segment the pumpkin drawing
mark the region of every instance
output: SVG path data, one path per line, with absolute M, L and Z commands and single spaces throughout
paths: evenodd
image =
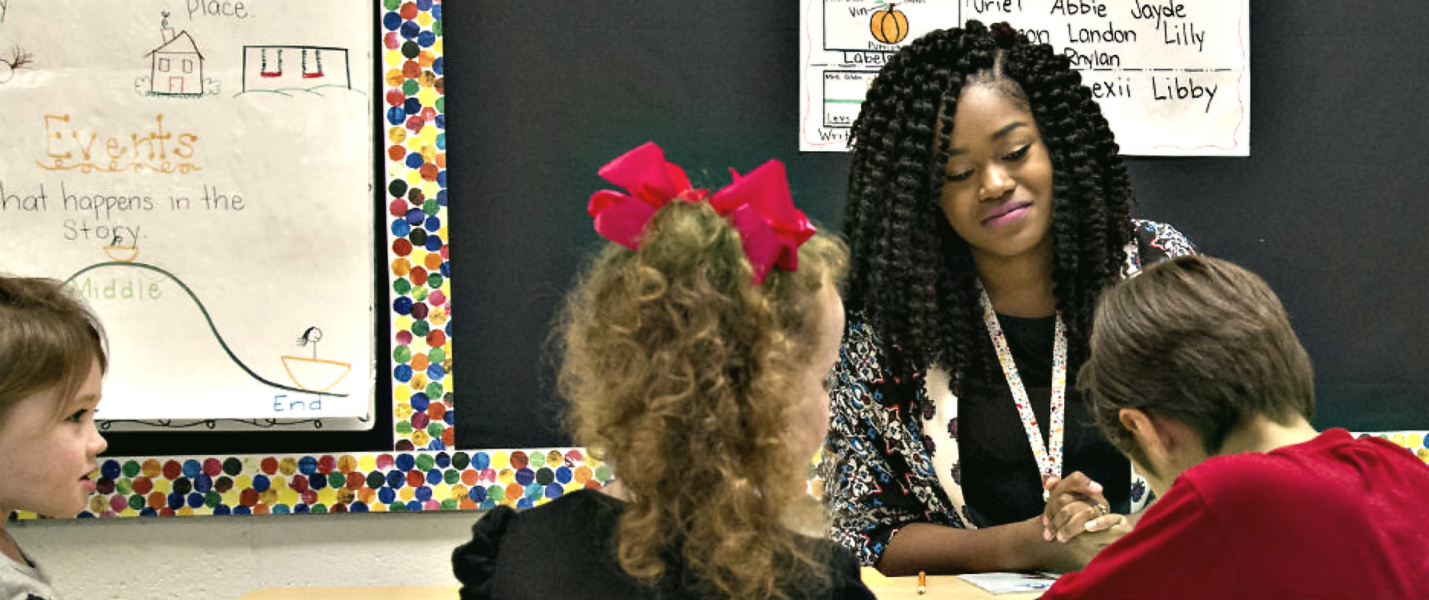
M 870 29 L 874 38 L 883 44 L 896 44 L 904 39 L 908 33 L 908 21 L 905 14 L 894 9 L 895 4 L 888 4 L 887 8 L 874 12 L 870 24 Z

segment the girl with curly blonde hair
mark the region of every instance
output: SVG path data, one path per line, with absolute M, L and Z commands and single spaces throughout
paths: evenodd
M 600 174 L 631 192 L 598 192 L 590 203 L 597 230 L 612 241 L 595 258 L 568 297 L 560 323 L 562 394 L 570 400 L 569 421 L 576 440 L 615 468 L 622 497 L 585 489 L 519 514 L 505 506 L 494 510 L 473 527 L 474 539 L 453 555 L 464 598 L 869 598 L 852 555 L 829 542 L 796 535 L 788 526 L 801 510 L 821 510 L 804 492 L 809 461 L 823 440 L 828 418 L 828 374 L 837 357 L 844 311 L 836 289 L 846 266 L 846 248 L 835 238 L 819 235 L 790 201 L 782 166 L 773 160 L 705 200 L 654 144 L 645 144 L 607 165 Z

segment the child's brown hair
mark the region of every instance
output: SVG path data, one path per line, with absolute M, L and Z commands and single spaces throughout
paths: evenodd
M 1120 408 L 1134 408 L 1190 425 L 1200 434 L 1207 454 L 1218 454 L 1229 431 L 1244 420 L 1260 415 L 1283 424 L 1298 416 L 1310 421 L 1314 415 L 1313 371 L 1308 355 L 1300 343 L 1277 296 L 1261 278 L 1231 262 L 1203 256 L 1187 256 L 1151 266 L 1136 277 L 1106 291 L 1097 310 L 1091 342 L 1092 355 L 1079 374 L 1079 386 L 1089 394 L 1100 426 L 1111 442 L 1128 451 L 1143 464 L 1130 433 L 1117 421 Z
M 90 372 L 92 361 L 97 359 L 102 374 L 107 368 L 106 342 L 103 328 L 91 310 L 61 282 L 53 279 L 0 276 L 0 419 L 21 400 L 35 393 L 58 386 L 61 398 L 71 398 Z M 65 410 L 65 406 L 55 406 L 56 419 Z

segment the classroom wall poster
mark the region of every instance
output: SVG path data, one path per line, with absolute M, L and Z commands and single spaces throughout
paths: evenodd
M 369 416 L 373 399 L 373 62 L 375 15 L 370 5 L 339 0 L 280 1 L 140 0 L 123 2 L 8 0 L 0 4 L 0 121 L 0 237 L 8 241 L 0 258 L 0 272 L 65 279 L 91 304 L 108 331 L 111 362 L 99 417 L 106 420 L 302 419 Z
M 1035 42 L 1050 44 L 1056 52 L 1066 56 L 1099 101 L 1124 155 L 1191 156 L 1249 156 L 1250 117 L 1249 0 L 1214 0 L 1196 3 L 1177 0 L 869 0 L 801 0 L 800 77 L 800 150 L 805 151 L 846 151 L 851 129 L 871 80 L 894 52 L 933 29 L 959 27 L 970 18 L 989 24 L 1005 20 Z

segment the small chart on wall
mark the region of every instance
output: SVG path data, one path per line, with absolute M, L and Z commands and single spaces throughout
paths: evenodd
M 1101 106 L 1124 154 L 1178 156 L 1248 156 L 1250 121 L 1249 0 L 1214 0 L 1194 3 L 1177 0 L 869 0 L 801 0 L 800 150 L 807 151 L 844 151 L 869 85 L 892 54 L 932 30 L 962 26 L 970 18 L 988 25 L 1006 20 L 1033 44 L 1049 44 L 1057 54 L 1066 56 Z
M 118 3 L 10 0 L 0 22 L 0 100 L 0 130 L 8 134 L 0 157 L 0 237 L 9 242 L 0 254 L 0 273 L 61 279 L 92 306 L 107 330 L 111 359 L 100 416 L 109 427 L 238 428 L 325 422 L 329 428 L 363 428 L 374 411 L 374 259 L 373 12 L 369 5 L 336 0 L 217 2 L 145 0 Z

